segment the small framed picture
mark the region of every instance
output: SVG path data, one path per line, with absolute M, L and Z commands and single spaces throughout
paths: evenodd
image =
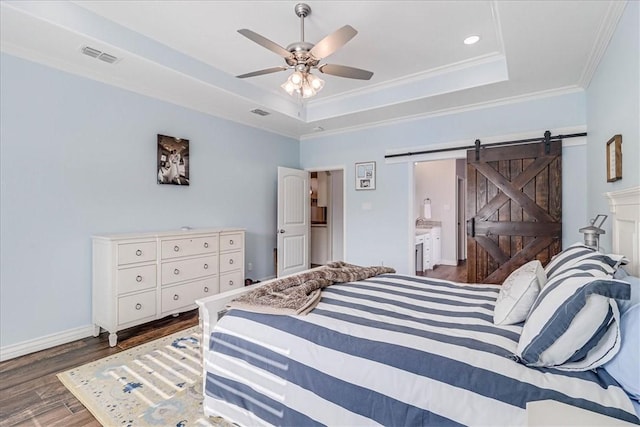
M 622 140 L 622 136 L 618 134 L 613 137 L 607 142 L 606 147 L 607 175 L 607 182 L 613 182 L 622 179 L 622 151 L 621 146 Z
M 158 134 L 157 137 L 157 184 L 189 185 L 190 181 L 189 170 L 189 140 Z
M 375 162 L 362 162 L 355 164 L 355 179 L 356 177 L 355 188 L 357 190 L 374 190 L 376 183 L 376 177 Z

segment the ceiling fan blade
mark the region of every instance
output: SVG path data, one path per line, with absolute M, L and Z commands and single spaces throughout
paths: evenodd
M 238 78 L 245 78 L 257 76 L 267 74 L 273 73 L 286 70 L 288 69 L 288 67 L 280 66 L 278 67 L 274 67 L 256 71 L 236 76 Z
M 327 36 L 317 43 L 309 52 L 314 58 L 319 59 L 325 58 L 333 53 L 354 37 L 358 33 L 355 29 L 349 25 L 346 25 Z
M 281 46 L 270 40 L 248 29 L 239 29 L 238 32 L 256 43 L 264 47 L 285 58 L 289 58 L 293 57 L 292 53 L 288 51 Z
M 337 76 L 342 77 L 364 80 L 368 80 L 372 77 L 374 73 L 369 71 L 357 68 L 347 66 L 331 64 L 324 64 L 320 66 L 319 65 L 318 70 L 323 73 Z

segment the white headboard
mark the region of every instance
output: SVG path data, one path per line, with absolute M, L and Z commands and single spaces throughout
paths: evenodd
M 613 253 L 625 255 L 630 260 L 630 264 L 624 268 L 631 274 L 635 276 L 640 276 L 640 186 L 617 191 L 605 193 L 608 200 L 613 219 L 612 232 L 612 245 Z

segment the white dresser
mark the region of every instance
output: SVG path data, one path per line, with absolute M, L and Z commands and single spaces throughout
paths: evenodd
M 187 231 L 178 231 L 136 234 L 114 234 L 93 236 L 92 305 L 94 335 L 98 336 L 101 328 L 108 330 L 110 346 L 116 346 L 118 331 L 156 319 L 194 309 L 196 299 L 239 288 L 244 286 L 244 240 L 245 234 L 243 229 L 192 229 Z

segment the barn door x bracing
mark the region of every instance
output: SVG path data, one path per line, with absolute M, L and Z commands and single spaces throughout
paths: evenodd
M 467 282 L 472 283 L 502 283 L 511 272 L 532 259 L 539 259 L 544 266 L 551 257 L 561 250 L 562 187 L 561 166 L 562 141 L 551 141 L 531 144 L 484 148 L 467 151 L 467 250 Z

